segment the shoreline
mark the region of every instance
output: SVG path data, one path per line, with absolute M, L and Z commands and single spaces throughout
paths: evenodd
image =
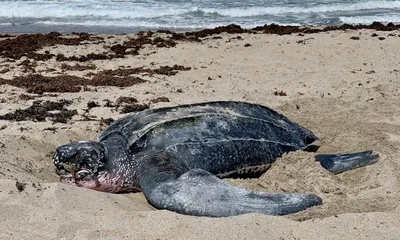
M 243 27 L 234 23 L 227 25 L 223 25 L 215 27 L 205 28 L 193 28 L 189 29 L 181 28 L 162 28 L 164 27 L 156 28 L 130 27 L 117 27 L 118 31 L 113 27 L 84 26 L 51 26 L 51 30 L 48 26 L 41 26 L 42 31 L 31 31 L 33 32 L 26 31 L 20 32 L 4 30 L 0 26 L 0 35 L 9 34 L 17 35 L 28 34 L 47 34 L 53 32 L 58 32 L 65 35 L 76 33 L 87 33 L 97 35 L 115 35 L 134 34 L 141 32 L 152 31 L 150 32 L 168 31 L 180 33 L 197 32 L 208 29 L 212 29 L 225 28 L 229 26 L 237 26 L 245 30 L 255 30 L 265 28 L 268 26 L 276 26 L 279 28 L 295 28 L 318 29 L 330 28 L 331 30 L 367 29 L 371 29 L 389 31 L 400 29 L 400 23 L 374 21 L 370 24 L 351 24 L 345 23 L 338 25 L 289 25 L 275 24 L 275 23 L 260 25 L 253 27 Z M 72 30 L 67 31 L 63 31 L 64 28 L 72 28 Z M 10 26 L 4 29 L 12 29 L 14 26 Z M 99 30 L 91 30 L 89 29 L 101 29 Z

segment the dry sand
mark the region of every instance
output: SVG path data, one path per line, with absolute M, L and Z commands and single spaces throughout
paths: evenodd
M 128 87 L 91 87 L 91 91 L 37 95 L 31 94 L 35 99 L 21 100 L 21 94 L 26 94 L 25 89 L 0 84 L 0 115 L 26 108 L 37 100 L 73 100 L 68 109 L 77 109 L 79 114 L 66 123 L 0 120 L 0 239 L 400 239 L 400 69 L 400 31 L 383 32 L 370 30 L 327 31 L 308 35 L 222 34 L 218 38 L 210 37 L 202 42 L 179 42 L 177 46 L 169 48 L 145 47 L 139 55 L 107 60 L 95 60 L 79 64 L 96 66 L 97 70 L 65 71 L 64 74 L 83 76 L 87 73 L 116 68 L 120 66 L 155 68 L 160 66 L 177 64 L 192 68 L 188 71 L 180 71 L 174 76 L 156 75 L 139 75 L 148 82 Z M 336 175 L 329 174 L 314 161 L 314 153 L 297 152 L 288 154 L 277 160 L 273 167 L 258 179 L 227 179 L 234 184 L 259 191 L 298 192 L 316 193 L 324 199 L 324 205 L 288 216 L 278 217 L 251 214 L 226 218 L 213 218 L 186 216 L 152 208 L 141 193 L 129 194 L 108 194 L 69 186 L 59 183 L 54 171 L 51 158 L 56 147 L 74 140 L 93 140 L 106 127 L 98 122 L 102 117 L 117 119 L 123 115 L 113 108 L 103 106 L 105 98 L 114 102 L 121 96 L 133 97 L 146 104 L 158 97 L 167 97 L 169 102 L 150 103 L 150 108 L 215 100 L 236 100 L 262 104 L 273 108 L 316 133 L 320 137 L 318 153 L 334 153 L 351 152 L 373 149 L 381 155 L 380 161 L 373 165 Z M 119 43 L 134 35 L 105 36 L 105 42 L 74 46 L 59 45 L 45 48 L 39 52 L 62 53 L 68 56 L 104 51 L 103 45 Z M 0 78 L 7 79 L 27 74 L 19 64 L 26 58 L 12 62 L 0 56 Z M 37 61 L 36 72 L 50 77 L 60 74 L 61 63 L 53 58 L 47 61 Z M 94 101 L 102 105 L 86 111 L 88 101 Z M 25 189 L 15 187 L 17 182 L 26 183 Z M 91 115 L 94 120 L 86 121 L 82 114 Z M 372 32 L 378 34 L 383 40 L 371 36 Z M 349 39 L 358 35 L 359 40 Z M 43 71 L 55 68 L 55 72 Z

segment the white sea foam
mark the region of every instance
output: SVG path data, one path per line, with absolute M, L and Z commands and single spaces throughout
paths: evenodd
M 400 11 L 400 1 L 366 1 L 368 2 L 348 3 L 338 3 L 322 5 L 319 5 L 311 7 L 276 7 L 278 6 L 270 7 L 259 7 L 237 8 L 220 9 L 214 8 L 210 8 L 198 9 L 207 13 L 216 13 L 223 16 L 236 17 L 246 17 L 268 15 L 275 15 L 291 13 L 321 13 L 341 11 L 355 11 L 360 10 L 383 9 L 393 9 L 398 8 Z
M 101 2 L 97 5 L 95 1 L 82 3 L 80 2 L 59 3 L 55 2 L 47 2 L 40 4 L 33 4 L 32 2 L 18 1 L 4 3 L 0 10 L 0 16 L 3 17 L 46 18 L 55 17 L 59 18 L 72 17 L 104 17 L 116 19 L 131 18 L 146 18 L 159 17 L 183 14 L 197 9 L 184 6 L 179 7 L 175 6 L 174 8 L 170 7 L 169 8 L 161 5 L 154 5 L 149 8 L 148 6 L 140 4 L 124 3 L 118 4 L 111 2 Z
M 370 24 L 374 22 L 375 21 L 386 23 L 391 22 L 397 24 L 399 24 L 400 22 L 400 15 L 383 15 L 381 16 L 365 16 L 345 17 L 339 17 L 340 21 L 344 22 L 342 23 L 355 24 Z

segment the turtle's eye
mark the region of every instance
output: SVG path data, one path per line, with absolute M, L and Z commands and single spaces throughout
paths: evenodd
M 68 173 L 67 172 L 65 168 L 60 164 L 61 165 L 57 165 L 56 168 L 56 174 L 60 175 L 64 175 Z
M 92 172 L 88 170 L 84 169 L 82 170 L 81 170 L 77 172 L 76 171 L 75 178 L 81 180 L 82 180 L 86 178 L 89 178 L 92 174 Z

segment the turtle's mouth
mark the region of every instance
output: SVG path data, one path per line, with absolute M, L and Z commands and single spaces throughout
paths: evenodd
M 71 164 L 67 164 L 63 163 L 65 164 L 59 164 L 56 169 L 56 175 L 57 173 L 60 177 L 61 182 L 66 182 L 70 183 L 72 182 L 76 184 L 83 181 L 92 181 L 96 178 L 95 174 L 92 170 L 84 168 L 78 169 L 75 165 Z
M 122 188 L 123 180 L 120 176 L 113 174 L 101 169 L 95 172 L 92 170 L 85 168 L 78 168 L 72 164 L 61 163 L 56 165 L 56 172 L 60 177 L 60 181 L 66 184 L 90 189 L 105 192 L 119 192 Z

